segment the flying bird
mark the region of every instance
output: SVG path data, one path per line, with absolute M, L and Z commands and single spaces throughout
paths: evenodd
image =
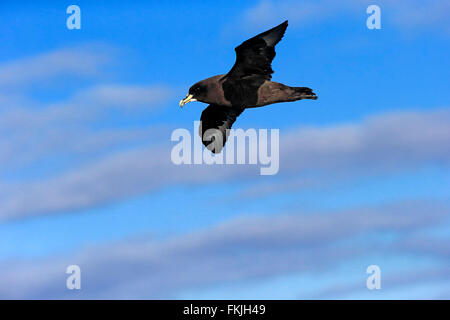
M 305 87 L 291 87 L 271 80 L 273 71 L 271 63 L 275 56 L 275 46 L 282 39 L 288 25 L 287 20 L 281 24 L 252 38 L 245 41 L 235 49 L 236 53 L 236 60 L 234 65 L 228 73 L 214 76 L 198 82 L 191 86 L 185 99 L 181 100 L 179 104 L 182 108 L 187 102 L 198 101 L 210 104 L 201 114 L 199 133 L 205 146 L 214 153 L 220 153 L 229 135 L 229 130 L 240 114 L 247 108 L 259 107 L 275 103 L 296 101 L 303 99 L 318 99 L 312 89 Z

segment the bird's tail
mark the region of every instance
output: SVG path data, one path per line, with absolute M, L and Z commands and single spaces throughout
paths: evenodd
M 297 99 L 295 100 L 306 99 L 311 99 L 315 100 L 318 98 L 316 94 L 310 88 L 306 87 L 291 87 L 291 88 L 294 92 L 293 96 Z

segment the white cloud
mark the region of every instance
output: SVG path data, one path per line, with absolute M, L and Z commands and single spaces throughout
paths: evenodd
M 152 128 L 132 128 L 124 129 L 108 128 L 108 110 L 112 110 L 115 115 L 128 115 L 134 112 L 148 112 L 154 110 L 170 98 L 172 92 L 167 86 L 155 85 L 138 86 L 132 85 L 109 85 L 89 88 L 64 101 L 52 104 L 36 107 L 31 103 L 22 102 L 21 107 L 9 108 L 0 114 L 0 163 L 5 171 L 13 167 L 19 167 L 31 164 L 45 157 L 51 157 L 59 155 L 84 154 L 90 151 L 96 153 L 114 146 L 133 146 L 138 142 L 143 142 L 145 138 L 151 143 L 160 138 L 162 133 L 167 131 L 159 125 Z M 101 129 L 92 129 L 93 124 L 100 123 L 107 128 Z M 114 93 L 109 97 L 108 92 Z
M 35 56 L 18 59 L 0 65 L 0 88 L 13 88 L 20 87 L 24 85 L 34 84 L 63 75 L 80 76 L 94 76 L 98 74 L 103 66 L 111 62 L 112 58 L 111 52 L 113 48 L 106 46 L 99 45 L 81 48 L 68 48 L 56 50 Z
M 450 268 L 440 266 L 438 267 L 424 269 L 422 268 L 418 270 L 414 268 L 408 269 L 410 270 L 394 273 L 390 273 L 382 278 L 383 286 L 385 288 L 389 288 L 390 292 L 396 289 L 407 288 L 422 284 L 436 283 L 440 285 L 450 285 Z M 345 299 L 352 295 L 358 294 L 359 296 L 363 292 L 367 293 L 367 288 L 361 286 L 361 282 L 348 283 L 344 282 L 344 283 L 327 288 L 317 294 L 312 298 L 319 299 Z M 418 299 L 433 299 L 436 297 L 423 295 Z M 444 293 L 445 299 L 449 298 L 450 294 Z M 442 242 L 447 246 L 450 244 L 447 240 Z
M 26 261 L 4 261 L 0 278 L 0 298 L 7 298 L 102 298 L 172 298 L 184 290 L 200 289 L 210 285 L 248 281 L 254 279 L 268 279 L 281 275 L 322 272 L 363 255 L 376 253 L 379 249 L 384 252 L 387 247 L 379 237 L 355 245 L 348 241 L 363 236 L 368 237 L 377 232 L 385 232 L 400 238 L 413 232 L 438 225 L 450 215 L 448 205 L 424 202 L 411 202 L 371 208 L 361 208 L 339 212 L 303 213 L 265 217 L 241 217 L 204 230 L 182 235 L 160 242 L 144 238 L 87 249 L 70 256 L 59 256 L 37 259 L 30 263 Z M 81 267 L 83 278 L 82 291 L 75 296 L 64 288 L 65 266 L 75 263 Z M 395 243 L 388 245 L 393 255 L 410 254 Z
M 13 184 L 7 187 L 11 191 L 2 198 L 0 206 L 0 221 L 27 217 L 44 214 L 77 210 L 120 200 L 173 184 L 186 183 L 211 182 L 221 180 L 239 173 L 245 168 L 239 167 L 226 170 L 217 170 L 212 167 L 197 166 L 197 167 L 176 166 L 171 163 L 169 149 L 158 147 L 146 147 L 140 149 L 113 154 L 93 164 L 87 165 L 62 174 L 56 177 L 40 181 L 21 184 Z
M 146 139 L 151 143 L 160 137 L 162 127 L 117 129 L 108 127 L 108 115 L 124 116 L 131 115 L 135 112 L 148 112 L 159 107 L 172 96 L 171 88 L 163 85 L 149 84 L 98 83 L 71 93 L 68 98 L 55 102 L 44 103 L 33 99 L 24 86 L 28 84 L 37 83 L 48 80 L 55 81 L 58 76 L 89 76 L 96 75 L 102 67 L 111 64 L 115 49 L 105 46 L 87 46 L 83 47 L 61 49 L 14 61 L 0 65 L 0 102 L 3 106 L 0 112 L 0 161 L 2 173 L 34 164 L 44 158 L 82 156 L 90 153 L 99 155 L 103 152 L 119 147 L 126 148 L 134 147 Z M 100 124 L 105 129 L 93 129 Z M 10 89 L 22 89 L 20 93 Z
M 112 106 L 125 109 L 132 109 L 139 106 L 151 107 L 166 100 L 171 95 L 171 90 L 166 86 L 144 85 L 146 86 L 138 85 L 123 85 L 112 84 L 108 85 L 101 85 L 93 87 L 79 93 L 75 100 L 81 103 L 88 100 L 91 105 Z
M 444 165 L 448 166 L 450 162 L 450 147 L 446 141 L 450 141 L 450 109 L 438 109 L 429 111 L 410 111 L 394 112 L 368 117 L 359 123 L 347 124 L 320 128 L 312 127 L 301 128 L 293 131 L 282 138 L 280 158 L 280 170 L 295 171 L 299 172 L 314 169 L 344 170 L 358 171 L 358 169 L 377 169 L 385 171 L 392 169 L 407 169 L 426 164 Z
M 266 26 L 272 24 L 278 24 L 285 20 L 296 23 L 310 23 L 318 18 L 324 18 L 331 12 L 342 6 L 333 1 L 287 1 L 281 2 L 277 1 L 263 0 L 245 12 L 244 17 L 247 24 L 253 28 Z
M 203 167 L 193 166 L 175 167 L 170 160 L 170 139 L 161 135 L 165 131 L 160 128 L 147 129 L 133 128 L 126 130 L 93 130 L 90 126 L 95 123 L 104 125 L 106 111 L 111 108 L 119 115 L 134 110 L 151 110 L 170 97 L 171 89 L 160 85 L 103 84 L 99 83 L 77 92 L 64 101 L 43 105 L 19 96 L 3 93 L 0 98 L 15 104 L 23 103 L 23 108 L 8 108 L 0 114 L 0 162 L 4 170 L 29 164 L 34 164 L 44 158 L 63 157 L 69 158 L 84 155 L 95 154 L 95 162 L 72 162 L 70 172 L 53 172 L 52 177 L 28 182 L 19 180 L 14 183 L 3 182 L 0 206 L 0 221 L 60 212 L 77 210 L 120 200 L 173 184 L 216 183 L 229 179 L 251 179 L 256 169 L 245 166 L 226 167 L 222 166 Z M 358 123 L 321 127 L 302 128 L 282 134 L 280 149 L 280 175 L 288 176 L 294 173 L 321 171 L 364 174 L 368 169 L 389 170 L 400 170 L 433 164 L 448 166 L 450 160 L 449 139 L 450 110 L 445 109 L 430 111 L 418 111 L 390 113 L 368 118 Z M 0 66 L 0 70 L 11 72 L 22 72 L 29 67 L 35 71 L 15 82 L 23 84 L 30 80 L 37 81 L 68 71 L 62 67 L 71 59 L 86 59 L 90 69 L 95 69 L 105 61 L 80 49 L 72 51 L 62 50 Z M 54 58 L 57 66 L 46 71 L 41 67 L 52 62 Z M 141 146 L 146 138 L 153 145 L 163 144 L 165 147 Z
M 446 13 L 449 12 L 450 6 L 449 2 L 444 0 L 431 0 L 426 2 L 418 0 L 410 1 L 382 0 L 375 2 L 364 0 L 349 0 L 339 1 L 327 0 L 305 1 L 280 1 L 262 0 L 246 11 L 241 19 L 245 21 L 246 25 L 252 29 L 265 27 L 279 23 L 287 19 L 289 19 L 293 26 L 304 25 L 310 24 L 340 15 L 346 14 L 360 20 L 365 24 L 366 9 L 370 4 L 375 4 L 381 7 L 382 13 L 382 25 L 386 21 L 395 25 L 404 30 L 421 30 L 432 29 L 438 32 L 444 31 L 448 36 L 450 29 L 446 21 Z
M 443 0 L 420 1 L 418 0 L 404 2 L 406 1 L 385 0 L 386 8 L 393 10 L 393 21 L 398 27 L 402 28 L 417 30 L 431 29 L 437 33 L 444 32 L 447 36 L 450 35 L 450 28 L 447 22 L 448 12 L 450 12 L 450 2 Z
M 450 109 L 440 109 L 431 111 L 416 111 L 391 113 L 370 117 L 358 123 L 339 125 L 322 128 L 311 127 L 298 129 L 281 136 L 280 151 L 280 175 L 286 177 L 305 172 L 322 174 L 326 172 L 331 175 L 336 172 L 342 175 L 363 175 L 377 170 L 384 172 L 406 170 L 432 165 L 450 166 L 450 126 Z M 174 184 L 209 183 L 218 183 L 232 179 L 247 179 L 251 180 L 257 170 L 256 166 L 205 166 L 174 166 L 170 159 L 170 143 L 169 134 L 162 147 L 145 147 L 106 156 L 95 163 L 83 166 L 49 179 L 8 187 L 10 191 L 0 203 L 0 220 L 13 219 L 43 214 L 77 210 L 127 198 Z

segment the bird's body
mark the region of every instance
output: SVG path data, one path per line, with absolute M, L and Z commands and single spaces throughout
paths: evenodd
M 200 135 L 205 146 L 215 154 L 221 151 L 229 134 L 229 130 L 236 119 L 246 108 L 253 108 L 281 102 L 287 102 L 305 99 L 318 99 L 309 87 L 291 87 L 271 80 L 272 69 L 270 64 L 275 56 L 275 45 L 281 40 L 287 27 L 287 21 L 276 27 L 247 40 L 235 49 L 236 53 L 236 61 L 233 67 L 228 73 L 211 77 L 196 83 L 189 90 L 188 96 L 180 102 L 180 106 L 191 101 L 198 101 L 211 104 L 202 112 L 201 118 Z
M 303 87 L 290 87 L 274 81 L 265 80 L 261 83 L 251 78 L 231 83 L 227 82 L 226 74 L 220 74 L 201 81 L 208 84 L 208 90 L 211 100 L 205 98 L 202 102 L 221 105 L 229 107 L 237 106 L 241 104 L 247 108 L 254 108 L 280 102 L 290 102 L 305 98 L 315 99 L 316 97 L 309 88 Z M 307 97 L 309 94 L 314 96 Z

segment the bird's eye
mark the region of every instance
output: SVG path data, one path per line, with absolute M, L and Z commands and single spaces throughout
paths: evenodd
M 197 84 L 197 85 L 192 86 L 189 91 L 189 93 L 197 96 L 201 95 L 205 90 L 205 87 Z

